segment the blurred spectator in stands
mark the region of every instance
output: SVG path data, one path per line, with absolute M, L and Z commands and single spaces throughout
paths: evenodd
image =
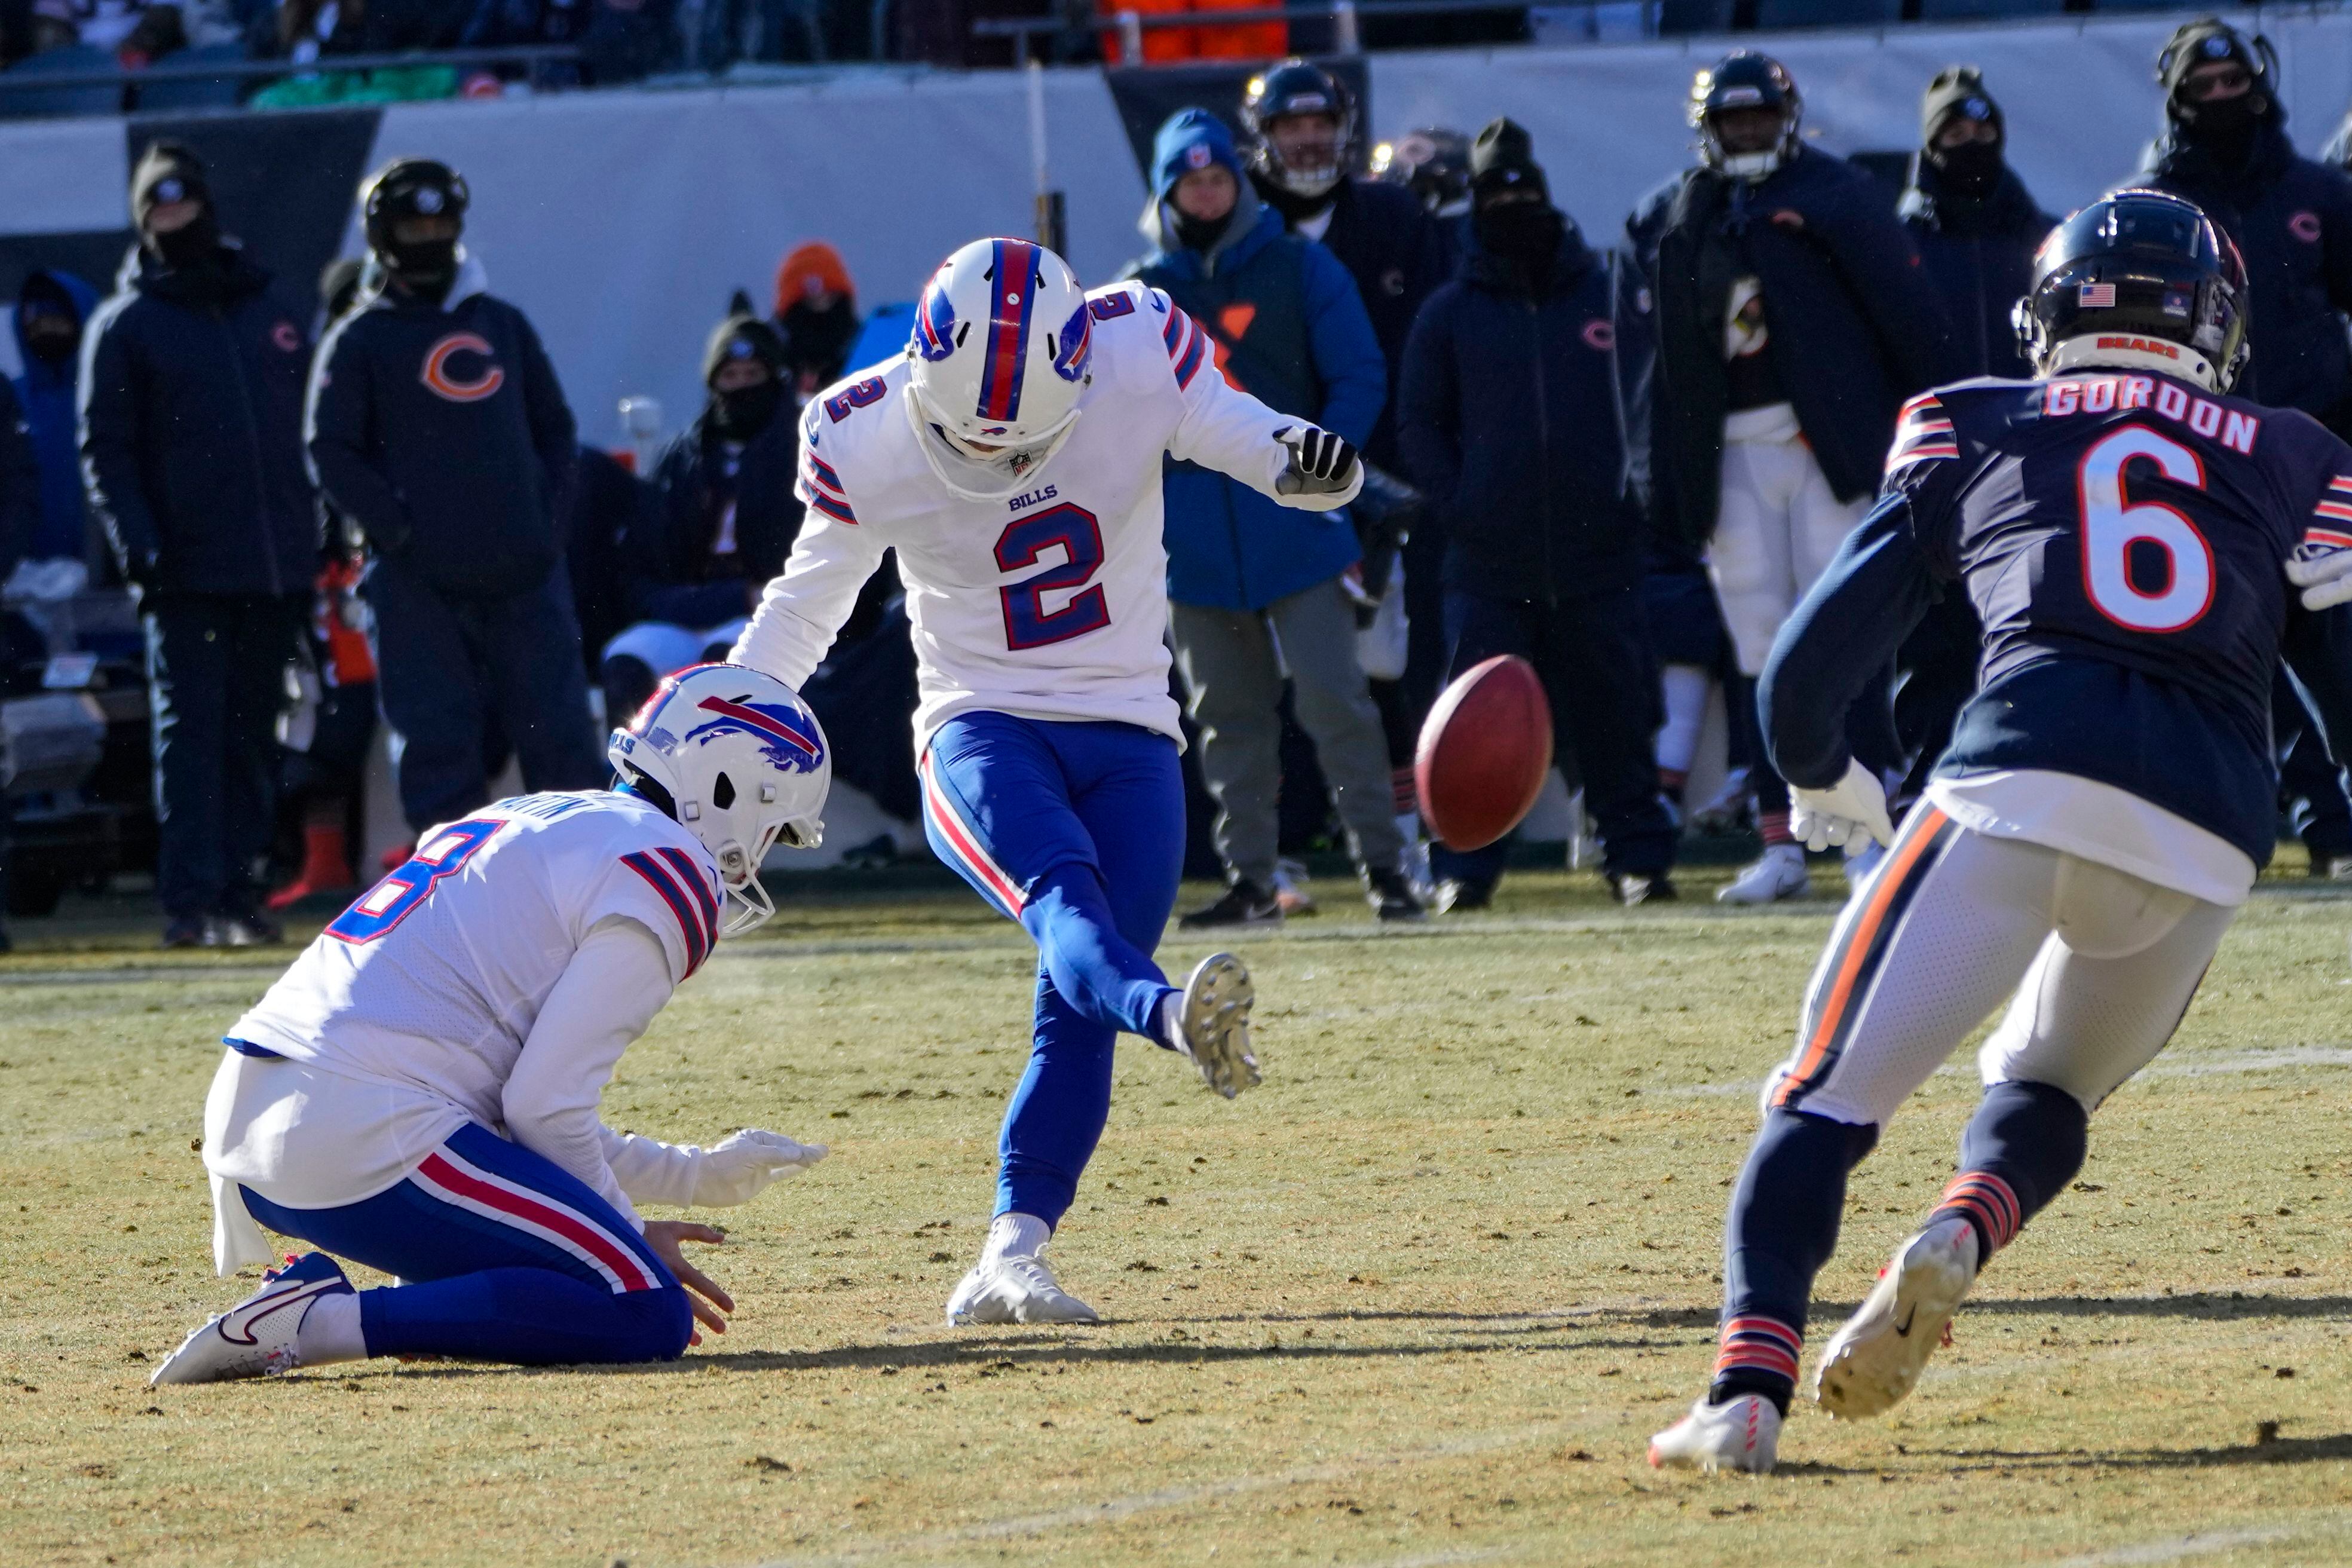
M 18 542 L 26 559 L 88 561 L 90 542 L 78 448 L 77 389 L 83 331 L 98 301 L 97 290 L 79 278 L 61 270 L 42 269 L 29 273 L 21 288 L 13 318 L 23 374 L 14 383 L 39 472 L 39 514 L 29 538 Z
M 131 177 L 131 211 L 140 238 L 117 287 L 89 323 L 81 399 L 80 446 L 89 504 L 106 529 L 125 577 L 137 588 L 147 636 L 160 834 L 157 879 L 168 946 L 271 943 L 279 934 L 262 911 L 253 868 L 269 836 L 277 760 L 274 723 L 320 542 L 319 524 L 301 457 L 301 407 L 308 341 L 293 311 L 272 294 L 270 275 L 220 233 L 202 163 L 183 146 L 159 142 L 143 153 Z
M 730 316 L 712 332 L 702 361 L 707 403 L 702 414 L 669 445 L 655 468 L 650 493 L 621 541 L 623 601 L 634 621 L 604 649 L 601 671 L 608 714 L 616 723 L 642 705 L 661 678 L 688 665 L 726 658 L 768 580 L 779 574 L 801 526 L 803 506 L 794 495 L 798 409 L 784 381 L 784 348 L 769 324 L 746 313 Z
M 1357 112 L 1350 95 L 1335 75 L 1307 60 L 1292 58 L 1250 79 L 1242 103 L 1251 183 L 1261 199 L 1281 216 L 1290 231 L 1323 244 L 1349 271 L 1369 314 L 1393 390 L 1400 377 L 1407 337 L 1423 301 L 1448 274 L 1447 248 L 1434 221 L 1410 192 L 1393 184 L 1351 175 L 1359 153 Z M 1404 592 L 1409 639 L 1421 642 L 1419 668 L 1408 654 L 1406 679 L 1376 679 L 1370 688 L 1382 721 L 1391 764 L 1391 806 L 1407 844 L 1417 844 L 1420 832 L 1412 763 L 1420 722 L 1436 691 L 1444 660 L 1436 531 L 1423 528 L 1402 552 L 1384 549 L 1377 553 L 1389 580 L 1362 584 L 1368 601 Z M 1384 404 L 1362 450 L 1365 459 L 1385 471 L 1400 469 L 1392 399 Z M 1360 538 L 1381 523 L 1380 490 L 1370 486 L 1354 509 Z
M 1652 741 L 1660 726 L 1657 673 L 1643 620 L 1639 427 L 1628 417 L 1648 370 L 1650 321 L 1643 288 L 1629 261 L 1588 247 L 1574 224 L 1553 205 L 1526 131 L 1506 118 L 1483 129 L 1472 153 L 1474 245 L 1458 277 L 1433 296 L 1414 328 L 1398 404 L 1399 437 L 1445 534 L 1444 610 L 1451 676 L 1502 653 L 1528 659 L 1544 681 L 1561 749 L 1572 752 L 1604 847 L 1604 877 L 1622 903 L 1673 897 L 1674 826 L 1658 794 Z M 1505 868 L 1506 844 L 1466 854 L 1440 848 L 1432 855 L 1440 910 L 1486 908 Z
M 11 384 L 0 380 L 0 582 L 13 576 L 26 543 L 36 531 L 40 504 L 40 479 L 31 440 Z M 40 647 L 37 637 L 12 618 L 0 631 L 0 645 L 10 666 L 5 689 L 15 692 L 16 669 L 23 657 L 37 657 Z M 5 789 L 0 789 L 0 954 L 11 952 L 13 944 L 5 923 L 10 856 L 10 806 Z
M 1740 49 L 1696 77 L 1687 112 L 1700 137 L 1701 161 L 1645 199 L 1627 223 L 1655 293 L 1659 350 L 1652 425 L 1654 500 L 1662 524 L 1684 549 L 1705 548 L 1744 678 L 1759 675 L 1776 633 L 1874 497 L 1901 403 L 1951 376 L 1948 326 L 1910 239 L 1870 174 L 1801 141 L 1801 100 L 1787 70 L 1766 56 Z M 1754 771 L 1765 853 L 1717 896 L 1733 902 L 1764 902 L 1809 891 L 1803 852 L 1790 835 L 1787 788 L 1759 757 Z M 1897 761 L 1892 733 L 1870 733 L 1865 756 L 1882 768 Z
M 1450 277 L 1459 258 L 1468 247 L 1470 238 L 1469 139 L 1455 130 L 1435 127 L 1412 130 L 1374 149 L 1370 169 L 1375 177 L 1410 190 L 1436 224 L 1446 250 L 1446 274 Z
M 461 47 L 485 47 L 576 44 L 585 37 L 593 15 L 591 0 L 478 0 L 458 38 Z
M 2207 16 L 2179 27 L 2158 58 L 2168 126 L 2134 182 L 2193 200 L 2236 241 L 2250 278 L 2248 342 L 2252 353 L 2237 394 L 2273 406 L 2296 408 L 2320 418 L 2340 436 L 2352 435 L 2352 348 L 2347 348 L 2343 312 L 2352 308 L 2352 180 L 2339 170 L 2297 155 L 2284 131 L 2274 52 L 2261 36 L 2250 38 L 2219 18 Z
M 1255 11 L 1268 8 L 1255 0 L 1097 0 L 1095 8 L 1103 40 L 1103 59 L 1111 65 L 1160 64 L 1198 59 L 1261 60 L 1286 56 L 1291 49 L 1286 23 L 1282 20 L 1214 24 L 1218 11 Z M 1119 16 L 1131 10 L 1148 17 L 1198 14 L 1206 26 L 1148 27 L 1141 31 L 1141 60 L 1129 59 L 1117 22 Z
M 305 63 L 331 55 L 363 52 L 370 47 L 368 0 L 282 0 L 274 12 L 257 16 L 257 30 L 266 29 L 267 46 L 255 50 Z
M 1937 74 L 1925 92 L 1921 109 L 1922 143 L 1898 208 L 1953 327 L 1952 368 L 1955 375 L 2022 377 L 2031 374 L 2011 321 L 2011 306 L 2028 289 L 2033 253 L 2057 220 L 2041 208 L 2004 159 L 2005 126 L 2000 108 L 1986 90 L 1977 67 L 1954 65 Z
M 355 308 L 331 329 L 315 359 L 310 396 L 310 452 L 324 497 L 359 528 L 370 555 L 362 592 L 373 615 L 383 718 L 397 733 L 403 812 L 415 831 L 459 816 L 490 798 L 484 734 L 494 711 L 531 791 L 593 788 L 607 776 L 589 713 L 581 643 L 558 531 L 576 453 L 574 423 L 538 336 L 518 309 L 488 294 L 485 270 L 459 244 L 469 192 L 453 170 L 425 159 L 390 163 L 363 187 L 362 201 L 371 263 Z
M 1898 208 L 1953 327 L 1953 374 L 2015 377 L 2032 374 L 2011 321 L 2011 308 L 2030 285 L 2033 253 L 2057 220 L 2041 210 L 2004 157 L 2006 122 L 1976 67 L 1948 66 L 1932 79 L 1921 100 L 1921 145 Z M 1965 595 L 1945 595 L 1901 648 L 1895 720 L 1911 775 L 1895 795 L 1898 804 L 1916 797 L 1948 743 L 1959 710 L 1975 689 L 1981 627 Z
M 2252 353 L 2237 391 L 2255 401 L 2312 413 L 2341 436 L 2352 435 L 2352 348 L 2347 348 L 2344 311 L 2352 308 L 2352 183 L 2339 166 L 2298 156 L 2284 131 L 2275 55 L 2265 38 L 2247 36 L 2210 16 L 2179 27 L 2158 58 L 2168 124 L 2136 181 L 2197 202 L 2231 237 L 2241 250 L 2251 282 L 2247 342 Z M 2310 849 L 2314 874 L 2330 875 L 2352 855 L 2343 779 L 2299 695 L 2284 681 L 2273 715 L 2292 819 Z
M 1361 554 L 1346 510 L 1317 513 L 1288 510 L 1218 474 L 1175 463 L 1164 482 L 1172 642 L 1202 740 L 1201 770 L 1220 809 L 1215 834 L 1231 887 L 1217 901 L 1183 918 L 1186 927 L 1276 922 L 1281 913 L 1272 888 L 1277 846 L 1278 744 L 1285 666 L 1292 679 L 1297 718 L 1313 742 L 1371 902 L 1385 919 L 1419 918 L 1423 910 L 1400 866 L 1403 847 L 1391 807 L 1388 768 L 1379 720 L 1356 655 L 1354 610 L 1339 579 Z M 1265 403 L 1360 443 L 1385 401 L 1386 376 L 1378 342 L 1351 278 L 1327 249 L 1286 230 L 1247 182 L 1229 130 L 1211 113 L 1183 110 L 1160 127 L 1153 148 L 1154 196 L 1140 226 L 1156 247 L 1130 272 L 1165 292 L 1193 319 L 1226 379 Z
M 603 649 L 633 618 L 626 606 L 621 555 L 623 538 L 637 519 L 646 487 L 627 461 L 583 442 L 577 447 L 572 482 L 568 492 L 562 532 L 565 565 L 581 633 L 583 672 L 593 687 L 596 684 Z M 605 714 L 615 724 L 626 715 Z
M 679 52 L 675 0 L 587 0 L 593 9 L 582 41 L 589 80 L 601 85 L 633 81 L 672 65 Z
M 309 897 L 348 890 L 356 881 L 352 851 L 364 829 L 364 782 L 377 717 L 376 670 L 366 626 L 366 611 L 357 594 L 359 563 L 337 552 L 316 576 L 306 629 L 306 657 L 297 667 L 298 700 L 282 726 L 285 757 L 281 809 L 299 827 L 301 858 L 293 878 L 267 900 L 271 911 L 282 910 Z
M 773 326 L 782 342 L 790 394 L 795 404 L 803 403 L 851 369 L 846 362 L 861 329 L 853 282 L 836 248 L 824 241 L 809 241 L 794 247 L 781 261 L 775 279 Z

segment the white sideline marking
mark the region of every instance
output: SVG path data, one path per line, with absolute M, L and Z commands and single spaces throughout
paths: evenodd
M 1033 1535 L 1124 1520 L 1137 1514 L 1297 1485 L 1340 1480 L 1363 1471 L 1499 1451 L 1560 1436 L 1562 1427 L 1549 1424 L 1478 1435 L 1417 1448 L 1359 1455 L 1348 1459 L 1282 1472 L 1125 1495 L 1098 1502 L 919 1534 L 860 1543 L 839 1552 L 766 1560 L 758 1568 L 819 1568 L 945 1551 L 960 1545 Z M 1412 1563 L 1446 1563 L 1476 1560 L 1469 1557 L 1438 1556 L 1390 1564 L 1386 1568 L 1408 1568 Z
M 2052 1568 L 2125 1568 L 2128 1565 L 2165 1563 L 2235 1550 L 2241 1547 L 2284 1542 L 2305 1532 L 2286 1525 L 2223 1531 L 2197 1532 L 2064 1559 Z

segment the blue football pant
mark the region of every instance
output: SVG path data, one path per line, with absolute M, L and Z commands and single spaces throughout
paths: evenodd
M 934 734 L 919 763 L 928 837 L 936 852 L 999 910 L 1022 923 L 1040 950 L 1032 1057 L 1003 1123 L 997 1213 L 1021 1212 L 1057 1225 L 1108 1119 L 1115 1038 L 1120 1031 L 1151 1037 L 1162 1001 L 1173 990 L 1151 957 L 1173 906 L 1181 876 L 1184 833 L 1182 784 L 1176 743 L 1166 736 L 1126 723 L 1032 721 L 991 711 L 952 717 Z
M 386 1191 L 355 1204 L 316 1209 L 285 1207 L 241 1187 L 249 1212 L 262 1226 L 336 1256 L 396 1276 L 405 1283 L 361 1292 L 362 1331 L 368 1355 L 442 1355 L 528 1365 L 667 1361 L 683 1354 L 693 1323 L 685 1291 L 632 1225 L 587 1186 L 540 1155 L 471 1123 L 452 1135 L 408 1177 Z

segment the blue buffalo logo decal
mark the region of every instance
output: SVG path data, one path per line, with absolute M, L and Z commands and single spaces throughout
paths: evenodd
M 924 361 L 933 363 L 946 359 L 954 351 L 955 318 L 952 303 L 945 288 L 936 281 L 927 289 L 920 304 L 911 345 Z
M 1057 351 L 1054 359 L 1054 370 L 1065 381 L 1076 382 L 1085 378 L 1091 357 L 1090 318 L 1087 303 L 1082 300 L 1062 329 L 1056 342 Z
M 773 765 L 789 772 L 809 773 L 824 762 L 822 737 L 809 719 L 795 709 L 711 696 L 699 700 L 697 710 L 714 716 L 686 730 L 683 742 L 697 742 L 723 732 L 748 732 L 763 742 L 763 752 Z
M 494 395 L 503 384 L 504 372 L 494 361 L 492 344 L 476 333 L 457 331 L 439 339 L 427 352 L 420 375 L 421 383 L 441 398 L 462 404 L 478 402 Z M 469 377 L 456 370 L 451 363 L 461 354 L 480 360 L 480 368 Z

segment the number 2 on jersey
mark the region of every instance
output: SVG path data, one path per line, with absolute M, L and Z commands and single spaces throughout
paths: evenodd
M 364 944 L 383 936 L 427 898 L 439 879 L 457 871 L 506 824 L 501 820 L 472 819 L 449 826 L 418 847 L 413 857 L 383 879 L 326 927 L 326 933 L 350 944 Z
M 2216 566 L 2210 546 L 2189 518 L 2172 507 L 2155 501 L 2130 502 L 2126 494 L 2125 477 L 2134 459 L 2147 459 L 2172 482 L 2201 490 L 2206 487 L 2202 463 L 2194 451 L 2145 426 L 2122 426 L 2089 448 L 2078 469 L 2082 566 L 2085 590 L 2094 605 L 2111 621 L 2131 630 L 2161 634 L 2181 631 L 2201 618 L 2212 601 Z M 2129 567 L 2132 546 L 2144 543 L 2158 547 L 2165 559 L 2163 587 L 2149 593 L 2135 583 Z
M 1009 573 L 1034 565 L 1045 552 L 1058 547 L 1066 553 L 1064 563 L 1000 589 L 1007 646 L 1013 651 L 1026 651 L 1085 635 L 1109 626 L 1110 618 L 1103 587 L 1087 585 L 1104 563 L 1105 551 L 1097 517 L 1083 508 L 1066 502 L 1013 521 L 1001 535 L 994 551 L 999 570 Z M 1046 592 L 1078 590 L 1060 609 L 1047 610 L 1043 598 Z

